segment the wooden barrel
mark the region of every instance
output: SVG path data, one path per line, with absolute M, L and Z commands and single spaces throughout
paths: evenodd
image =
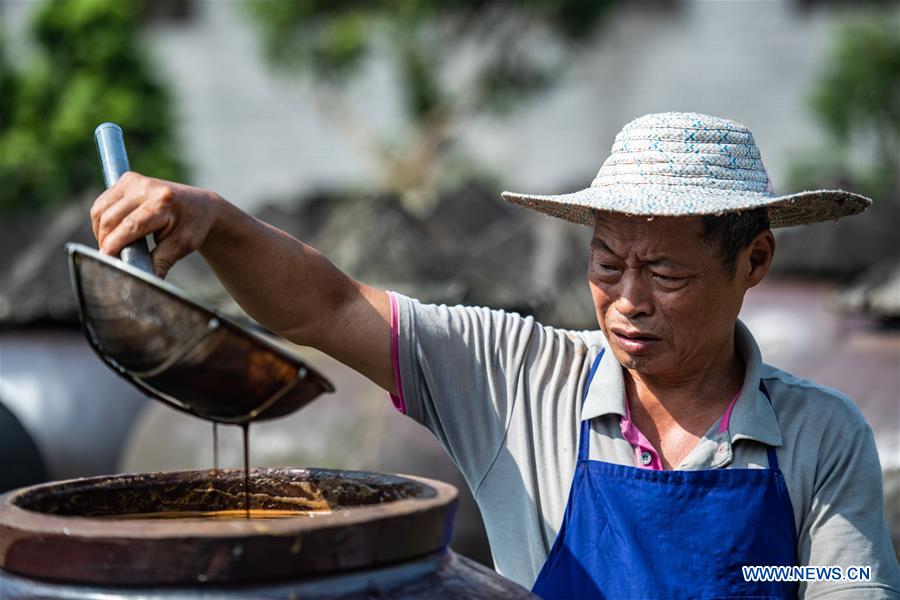
M 531 598 L 529 591 L 449 550 L 457 492 L 453 486 L 425 478 L 353 471 L 284 468 L 252 470 L 248 505 L 255 518 L 244 518 L 244 480 L 242 470 L 196 471 L 107 476 L 65 481 L 24 488 L 0 496 L 0 586 L 6 598 L 43 597 L 87 598 L 110 592 L 121 597 L 297 597 L 346 599 L 378 597 L 409 598 Z

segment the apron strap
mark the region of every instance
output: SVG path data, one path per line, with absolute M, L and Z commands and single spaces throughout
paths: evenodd
M 770 469 L 780 470 L 774 446 L 767 445 L 767 454 Z M 771 398 L 763 381 L 760 380 L 759 388 L 766 397 L 771 407 L 772 403 Z
M 584 460 L 588 460 L 589 456 L 589 449 L 590 419 L 581 420 L 578 454 L 577 457 L 579 461 Z M 605 352 L 605 348 L 602 348 L 594 360 L 592 365 L 584 388 L 581 406 L 582 409 L 590 388 L 591 383 L 598 367 Z

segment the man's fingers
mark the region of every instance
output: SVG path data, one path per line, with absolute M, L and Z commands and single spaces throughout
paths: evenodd
M 101 244 L 101 251 L 106 254 L 117 255 L 123 247 L 134 241 L 161 229 L 166 229 L 169 224 L 169 217 L 159 212 L 150 212 L 142 204 L 121 219 L 115 229 L 106 236 Z
M 97 220 L 95 235 L 101 248 L 104 246 L 106 238 L 118 227 L 122 220 L 136 210 L 142 203 L 141 198 L 133 195 L 130 195 L 125 197 L 121 197 L 107 207 Z
M 121 199 L 134 195 L 126 192 L 139 183 L 144 177 L 132 171 L 128 171 L 122 175 L 118 181 L 112 186 L 103 192 L 94 202 L 90 211 L 93 232 L 98 242 L 102 242 L 101 237 L 103 233 L 101 229 L 101 224 L 105 215 L 112 206 L 117 204 Z
M 100 222 L 107 209 L 119 200 L 122 196 L 122 189 L 115 186 L 103 192 L 94 202 L 91 208 L 90 213 L 92 228 L 95 238 L 100 242 Z

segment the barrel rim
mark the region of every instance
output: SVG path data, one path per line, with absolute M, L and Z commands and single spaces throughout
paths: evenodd
M 169 521 L 57 515 L 23 509 L 17 502 L 34 493 L 75 491 L 98 485 L 126 485 L 130 481 L 149 481 L 160 485 L 185 478 L 209 476 L 210 470 L 174 471 L 112 475 L 52 482 L 13 490 L 0 497 L 0 569 L 22 576 L 64 582 L 139 585 L 195 582 L 228 583 L 302 577 L 399 562 L 439 551 L 450 543 L 458 494 L 454 485 L 418 476 L 345 470 L 289 467 L 251 469 L 252 474 L 349 478 L 369 485 L 410 483 L 417 487 L 415 496 L 376 504 L 356 506 L 313 518 L 302 516 L 262 521 L 183 519 Z M 237 476 L 241 470 L 223 469 L 219 475 Z

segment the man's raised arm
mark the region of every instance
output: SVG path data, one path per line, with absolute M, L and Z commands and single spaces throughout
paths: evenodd
M 155 272 L 163 278 L 176 261 L 198 249 L 228 291 L 245 311 L 262 325 L 295 343 L 315 347 L 358 371 L 388 391 L 396 394 L 390 354 L 390 302 L 385 292 L 356 281 L 341 271 L 319 252 L 282 231 L 243 212 L 216 194 L 207 190 L 151 178 L 130 172 L 96 199 L 91 211 L 92 227 L 102 252 L 116 256 L 127 243 L 153 233 L 157 244 L 152 254 Z

